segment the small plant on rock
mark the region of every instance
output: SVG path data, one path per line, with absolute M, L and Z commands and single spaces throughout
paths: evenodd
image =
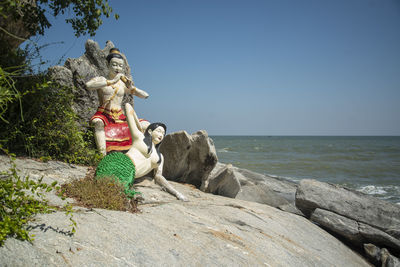
M 96 179 L 94 169 L 93 167 L 86 177 L 82 179 L 73 181 L 72 183 L 62 185 L 60 193 L 65 197 L 70 197 L 77 200 L 78 204 L 90 208 L 99 208 L 113 210 L 128 211 L 133 213 L 139 211 L 137 207 L 137 200 L 135 199 L 128 198 L 124 192 L 124 187 L 112 177 L 103 177 L 100 179 Z
M 2 246 L 8 237 L 14 237 L 21 240 L 26 240 L 31 242 L 33 239 L 33 235 L 30 235 L 26 225 L 32 219 L 35 214 L 42 213 L 49 213 L 54 211 L 58 208 L 50 206 L 44 196 L 44 192 L 48 192 L 59 189 L 56 181 L 49 185 L 43 182 L 42 183 L 42 178 L 37 181 L 30 179 L 29 176 L 22 178 L 18 175 L 13 155 L 10 155 L 11 162 L 11 166 L 8 171 L 0 172 L 0 246 Z M 63 208 L 65 212 L 70 215 L 70 219 L 72 223 L 72 233 L 74 233 L 76 224 L 72 217 L 72 213 L 71 206 L 67 205 Z M 7 153 L 4 149 L 3 150 L 0 145 L 0 149 Z

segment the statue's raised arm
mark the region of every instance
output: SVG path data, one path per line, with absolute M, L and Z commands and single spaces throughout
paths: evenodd
M 125 94 L 131 94 L 145 99 L 149 96 L 147 92 L 134 86 L 134 82 L 126 76 L 124 72 L 125 68 L 125 61 L 118 48 L 111 48 L 107 60 L 109 71 L 108 77 L 95 77 L 86 82 L 86 86 L 88 90 L 97 90 L 99 101 L 99 106 L 96 113 L 92 117 L 90 121 L 95 129 L 95 140 L 99 151 L 104 155 L 109 152 L 114 151 L 125 151 L 130 148 L 132 141 L 126 121 L 126 118 L 122 110 L 122 102 Z

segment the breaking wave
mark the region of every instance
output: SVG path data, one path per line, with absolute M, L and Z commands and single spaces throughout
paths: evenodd
M 217 153 L 239 153 L 234 151 L 233 152 L 232 148 L 228 147 L 224 147 L 226 148 L 219 149 L 218 148 Z

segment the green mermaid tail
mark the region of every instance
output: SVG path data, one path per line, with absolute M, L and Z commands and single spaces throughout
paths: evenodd
M 130 158 L 126 155 L 120 152 L 114 152 L 105 156 L 98 165 L 96 171 L 96 180 L 105 177 L 111 177 L 118 181 L 122 184 L 124 188 L 124 192 L 127 196 L 127 197 L 131 198 L 139 192 L 130 189 L 130 186 L 133 184 L 135 176 L 135 167 L 133 163 Z

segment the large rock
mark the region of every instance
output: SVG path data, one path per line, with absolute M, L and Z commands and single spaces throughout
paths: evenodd
M 338 234 L 342 236 L 361 247 L 364 243 L 373 243 L 379 246 L 392 248 L 395 250 L 400 251 L 400 240 L 399 240 L 380 230 L 369 225 L 337 214 L 332 212 L 317 208 L 312 214 L 310 219 L 315 222 L 327 229 Z
M 268 205 L 274 207 L 278 207 L 284 205 L 288 205 L 289 203 L 286 199 L 278 195 L 270 189 L 267 185 L 263 184 L 258 184 L 260 185 L 248 185 L 242 186 L 240 191 L 236 196 L 237 200 L 238 199 L 255 202 Z
M 96 209 L 76 208 L 74 219 L 77 223 L 76 234 L 70 232 L 70 220 L 61 212 L 37 216 L 29 225 L 35 235 L 34 243 L 24 242 L 11 238 L 6 241 L 4 246 L 0 248 L 0 263 L 4 266 L 193 266 L 370 266 L 364 259 L 323 230 L 304 218 L 257 203 L 238 200 L 204 193 L 190 186 L 171 182 L 173 186 L 189 198 L 190 202 L 183 202 L 163 191 L 151 181 L 144 179 L 141 183 L 136 185 L 138 191 L 142 192 L 145 200 L 139 207 L 143 212 L 135 214 L 124 212 Z M 63 181 L 75 179 L 74 176 L 62 177 L 63 169 L 70 173 L 73 165 L 57 164 L 53 162 L 49 164 L 35 163 L 35 175 L 43 173 L 46 179 L 48 173 L 58 173 L 50 179 L 58 177 Z M 23 169 L 25 165 L 23 161 L 18 161 L 18 168 Z M 31 170 L 24 170 L 28 175 Z
M 102 50 L 98 43 L 90 39 L 85 42 L 85 52 L 80 58 L 68 58 L 63 66 L 55 66 L 48 69 L 49 76 L 52 81 L 56 82 L 62 86 L 74 87 L 75 98 L 74 109 L 79 118 L 79 123 L 82 125 L 86 124 L 95 112 L 99 104 L 97 91 L 87 90 L 85 83 L 92 78 L 98 76 L 108 77 L 108 70 L 106 57 L 109 53 L 109 50 L 115 46 L 111 41 L 107 41 L 106 46 Z M 125 75 L 132 79 L 131 70 L 124 54 L 122 55 L 126 63 L 125 70 Z M 132 103 L 132 96 L 125 96 L 124 103 L 128 101 Z
M 297 214 L 302 216 L 302 213 L 294 206 L 294 201 L 297 184 L 293 182 L 286 180 L 260 174 L 244 169 L 237 168 L 229 164 L 217 163 L 205 181 L 205 192 L 209 192 L 225 196 L 269 205 L 291 213 Z
M 400 259 L 396 257 L 394 257 L 386 248 L 382 248 L 380 252 L 381 260 L 382 267 L 400 267 Z
M 329 229 L 345 237 L 350 241 L 359 243 L 360 245 L 364 242 L 388 246 L 400 253 L 400 206 L 373 197 L 365 194 L 335 185 L 311 180 L 302 180 L 298 188 L 296 195 L 296 206 L 308 217 Z
M 213 176 L 213 178 L 208 180 L 208 185 L 205 191 L 206 192 L 228 197 L 235 198 L 241 189 L 240 181 L 233 171 L 232 165 L 228 164 L 222 169 Z
M 296 194 L 296 206 L 308 216 L 317 208 L 328 210 L 338 214 L 375 227 L 399 239 L 400 237 L 400 206 L 371 196 L 336 185 L 306 179 L 301 181 Z
M 364 250 L 371 262 L 373 262 L 375 266 L 390 267 L 399 267 L 400 265 L 400 259 L 390 254 L 388 250 L 384 248 L 382 249 L 372 244 L 364 244 Z
M 14 162 L 18 171 L 18 173 L 21 178 L 28 177 L 34 180 L 39 180 L 41 177 L 45 183 L 50 184 L 56 181 L 60 185 L 71 181 L 74 179 L 80 179 L 85 177 L 89 169 L 88 167 L 82 166 L 56 161 L 40 162 L 36 160 L 28 159 L 16 159 Z M 3 155 L 0 155 L 0 173 L 10 171 L 11 162 L 9 158 Z M 43 193 L 49 201 L 55 205 L 61 206 L 67 202 L 63 201 L 58 197 L 52 193 Z M 72 199 L 68 199 L 65 201 L 72 201 Z
M 192 184 L 204 191 L 205 189 L 205 182 L 209 174 L 216 164 L 218 159 L 213 142 L 208 136 L 207 132 L 203 130 L 190 135 L 184 131 L 177 132 L 167 135 L 164 139 L 160 147 L 160 151 L 164 156 L 165 159 L 163 171 L 163 175 L 170 180 Z
M 245 178 L 246 182 L 242 180 L 242 186 L 247 185 L 260 185 L 260 184 L 264 185 L 271 190 L 277 195 L 285 199 L 289 202 L 294 204 L 295 200 L 295 196 L 298 184 L 292 181 L 278 177 L 274 177 L 258 173 L 246 169 L 236 168 L 234 169 L 241 174 Z

